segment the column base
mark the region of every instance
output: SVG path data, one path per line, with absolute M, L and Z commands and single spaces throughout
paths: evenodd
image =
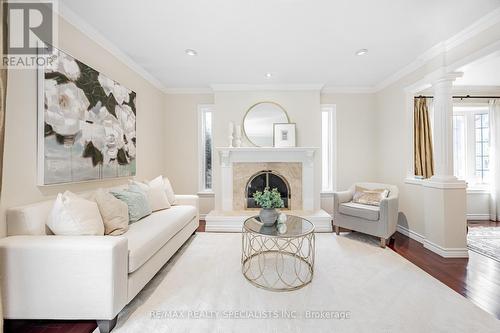
M 424 190 L 424 206 L 425 238 L 424 247 L 444 257 L 468 257 L 466 234 L 467 223 L 466 216 L 466 182 L 457 180 L 453 182 L 437 182 L 432 179 L 423 182 Z

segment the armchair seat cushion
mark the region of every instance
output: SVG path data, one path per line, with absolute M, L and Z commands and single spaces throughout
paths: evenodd
M 367 220 L 374 221 L 378 221 L 380 216 L 380 209 L 378 206 L 374 206 L 356 203 L 350 202 L 346 202 L 348 203 L 343 203 L 339 205 L 339 212 L 342 214 L 356 217 Z

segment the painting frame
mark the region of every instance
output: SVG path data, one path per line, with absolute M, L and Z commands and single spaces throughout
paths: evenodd
M 73 60 L 84 74 L 91 73 L 94 80 L 89 80 L 95 85 L 100 85 L 100 92 L 104 91 L 108 98 L 113 100 L 114 109 L 105 103 L 97 102 L 91 102 L 87 108 L 82 111 L 85 118 L 78 120 L 81 134 L 88 128 L 99 127 L 105 135 L 101 135 L 101 151 L 92 138 L 86 145 L 81 143 L 77 154 L 77 162 L 69 162 L 76 164 L 80 161 L 85 160 L 84 168 L 90 172 L 92 176 L 79 175 L 75 176 L 70 172 L 72 176 L 55 180 L 48 177 L 49 167 L 47 167 L 50 157 L 47 153 L 47 132 L 48 122 L 47 84 L 53 82 L 46 82 L 47 78 L 46 73 L 56 71 L 45 66 L 36 66 L 37 96 L 37 186 L 55 186 L 68 184 L 105 181 L 135 177 L 137 173 L 137 93 L 81 61 L 67 52 L 54 47 L 55 59 L 62 61 L 62 55 L 67 59 Z M 106 123 L 89 120 L 90 114 L 95 117 L 96 109 L 104 110 L 98 114 L 106 114 Z M 91 101 L 94 97 L 82 88 L 78 92 L 79 96 L 87 96 Z M 64 83 L 70 83 L 79 88 L 83 83 L 73 80 Z M 112 132 L 115 145 L 110 145 L 108 132 Z M 110 87 L 118 89 L 116 93 L 117 97 L 113 96 L 114 90 L 103 90 Z M 60 136 L 54 128 L 54 135 L 60 142 Z M 117 152 L 115 157 L 111 152 L 110 147 Z M 90 145 L 92 153 L 88 153 Z M 108 120 L 112 119 L 110 126 Z M 75 142 L 78 134 L 75 134 Z M 101 78 L 106 81 L 101 82 Z M 122 110 L 126 107 L 126 112 Z M 70 164 L 72 169 L 74 164 Z
M 273 123 L 273 146 L 277 148 L 283 148 L 296 147 L 296 123 Z

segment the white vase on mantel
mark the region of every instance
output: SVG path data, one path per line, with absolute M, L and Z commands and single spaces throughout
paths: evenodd
M 235 130 L 235 142 L 234 140 L 235 147 L 241 147 L 242 140 L 241 139 L 241 125 L 236 125 Z
M 233 147 L 233 136 L 234 124 L 231 122 L 230 121 L 228 128 L 228 140 L 229 142 L 228 147 L 231 148 Z

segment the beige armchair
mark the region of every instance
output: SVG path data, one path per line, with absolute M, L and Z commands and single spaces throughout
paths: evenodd
M 338 236 L 340 231 L 340 227 L 379 237 L 380 237 L 380 246 L 384 248 L 387 242 L 396 231 L 398 216 L 398 198 L 399 192 L 397 186 L 377 183 L 356 183 L 350 187 L 347 191 L 338 192 L 334 193 L 334 220 L 335 230 Z M 389 189 L 388 197 L 382 200 L 379 206 L 373 206 L 355 203 L 351 202 L 353 197 L 356 185 L 362 187 L 369 189 Z

